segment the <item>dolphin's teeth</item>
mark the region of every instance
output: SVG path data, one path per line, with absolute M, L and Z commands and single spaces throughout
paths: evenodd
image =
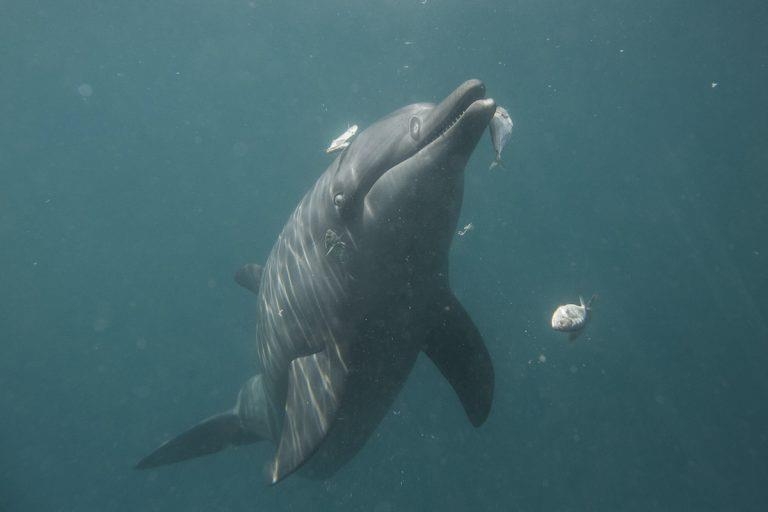
M 430 144 L 436 140 L 443 135 L 459 121 L 467 110 L 466 107 L 453 117 L 447 121 L 442 123 L 435 132 L 433 136 L 429 138 L 425 144 L 425 146 Z
M 435 138 L 435 139 L 443 135 L 458 122 L 466 111 L 467 110 L 462 110 L 461 112 L 447 122 L 442 125 L 440 130 Z

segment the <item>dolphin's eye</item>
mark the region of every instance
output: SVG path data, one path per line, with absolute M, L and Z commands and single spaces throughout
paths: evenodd
M 342 193 L 338 193 L 334 196 L 333 201 L 335 205 L 335 206 L 340 207 L 343 205 L 344 201 L 344 197 Z
M 409 129 L 411 137 L 415 140 L 419 140 L 420 134 L 421 124 L 421 120 L 415 116 L 410 119 L 410 124 Z

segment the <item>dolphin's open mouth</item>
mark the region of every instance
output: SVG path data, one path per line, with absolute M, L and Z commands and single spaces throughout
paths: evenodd
M 453 118 L 448 120 L 441 125 L 435 132 L 426 139 L 424 146 L 425 147 L 433 142 L 443 135 L 460 120 L 463 115 L 466 111 L 468 107 L 462 110 L 456 114 Z
M 454 127 L 467 117 L 468 111 L 475 120 L 476 128 L 482 131 L 488 124 L 495 108 L 495 103 L 490 99 L 485 99 L 485 86 L 480 80 L 469 80 L 460 86 L 437 106 L 425 121 L 424 131 L 428 134 L 423 140 L 420 150 L 429 146 L 434 142 L 452 132 Z

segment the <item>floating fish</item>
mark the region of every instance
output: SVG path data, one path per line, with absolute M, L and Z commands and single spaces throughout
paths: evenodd
M 503 167 L 501 160 L 501 153 L 509 141 L 512 132 L 513 124 L 508 112 L 504 107 L 498 106 L 490 123 L 490 134 L 495 154 L 495 160 L 490 164 L 489 169 L 499 166 Z
M 560 305 L 554 312 L 551 321 L 551 328 L 557 331 L 570 333 L 569 339 L 574 340 L 581 332 L 586 325 L 589 319 L 589 313 L 591 310 L 591 305 L 597 296 L 593 295 L 585 305 L 582 296 L 579 297 L 580 305 L 570 304 Z
M 457 235 L 459 236 L 463 236 L 467 233 L 474 228 L 473 223 L 471 223 L 471 222 L 467 224 L 462 228 L 457 231 Z
M 326 153 L 330 153 L 344 149 L 350 145 L 350 139 L 357 133 L 358 129 L 358 125 L 352 125 L 342 134 L 338 137 L 334 139 L 326 150 Z

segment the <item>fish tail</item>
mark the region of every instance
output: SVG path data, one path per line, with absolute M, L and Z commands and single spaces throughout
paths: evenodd
M 584 305 L 585 306 L 587 310 L 590 310 L 593 302 L 598 298 L 598 294 L 593 294 L 590 298 L 588 302 L 585 304 L 583 303 L 583 299 L 580 297 L 581 302 L 582 300 L 582 305 Z

